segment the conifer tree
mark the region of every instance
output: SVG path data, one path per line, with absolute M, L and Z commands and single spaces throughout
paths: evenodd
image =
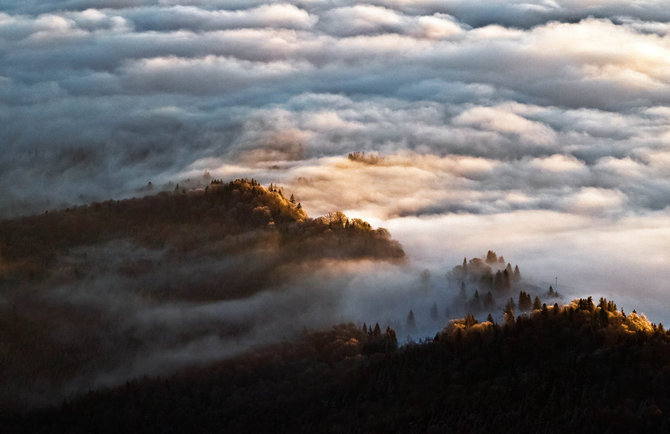
M 484 307 L 488 309 L 490 309 L 494 307 L 495 306 L 495 302 L 492 294 L 491 291 L 488 291 L 484 299 Z
M 514 324 L 515 320 L 515 316 L 514 309 L 515 307 L 514 302 L 512 298 L 510 298 L 505 307 L 503 316 L 506 324 Z
M 410 310 L 407 319 L 407 327 L 411 330 L 415 329 L 416 325 L 415 321 L 415 317 L 413 311 L 414 310 Z

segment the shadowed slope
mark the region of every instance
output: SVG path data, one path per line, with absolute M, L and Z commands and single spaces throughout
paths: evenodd
M 291 292 L 299 281 L 342 261 L 374 260 L 403 261 L 403 248 L 383 229 L 374 229 L 359 219 L 350 220 L 340 212 L 314 219 L 308 217 L 299 204 L 274 187 L 264 188 L 251 179 L 224 183 L 216 180 L 204 190 L 168 192 L 142 198 L 105 202 L 0 222 L 0 407 L 48 403 L 101 384 L 115 384 L 135 376 L 157 372 L 168 373 L 177 368 L 238 353 L 258 343 L 272 341 L 296 332 L 300 326 L 289 322 L 322 296 L 318 286 L 310 294 Z
M 597 306 L 588 298 L 563 307 L 546 307 L 507 322 L 504 326 L 465 320 L 455 321 L 433 341 L 394 350 L 392 345 L 365 352 L 366 342 L 375 336 L 350 325 L 336 327 L 328 332 L 305 336 L 299 343 L 276 347 L 202 370 L 186 372 L 169 379 L 139 381 L 116 390 L 98 393 L 51 411 L 31 414 L 9 426 L 37 432 L 58 428 L 68 432 L 105 432 L 107 426 L 134 432 L 394 432 L 666 432 L 670 424 L 670 401 L 666 393 L 670 384 L 670 335 L 638 314 L 622 315 L 611 302 L 603 301 Z

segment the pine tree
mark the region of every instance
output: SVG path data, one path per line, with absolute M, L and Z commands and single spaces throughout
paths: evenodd
M 484 307 L 488 309 L 494 308 L 495 304 L 492 292 L 490 291 L 488 291 L 484 299 Z
M 494 289 L 499 292 L 503 292 L 504 288 L 503 277 L 502 273 L 499 269 L 495 274 L 494 283 Z
M 416 326 L 414 312 L 413 314 L 413 310 L 410 310 L 407 319 L 407 326 L 410 330 L 414 330 Z
M 514 302 L 512 298 L 510 298 L 505 307 L 503 316 L 506 324 L 514 324 L 515 320 L 515 316 L 514 309 L 515 307 Z
M 387 328 L 385 334 L 385 343 L 386 343 L 385 347 L 385 352 L 389 352 L 393 351 L 397 349 L 397 338 L 396 334 L 394 330 L 387 326 Z
M 507 303 L 504 310 L 505 313 L 510 313 L 513 315 L 514 315 L 514 311 L 516 307 L 513 298 L 510 298 Z
M 464 301 L 465 301 L 467 297 L 466 293 L 465 284 L 462 280 L 459 294 L 459 298 Z
M 478 290 L 475 290 L 474 296 L 473 297 L 469 304 L 470 304 L 470 309 L 474 311 L 478 311 L 481 310 L 481 302 Z
M 507 269 L 505 269 L 502 274 L 503 276 L 503 287 L 505 291 L 509 291 L 511 287 L 511 274 L 509 273 Z
M 519 310 L 523 311 L 527 311 L 531 309 L 532 305 L 531 296 L 527 293 L 524 291 L 520 291 L 519 295 L 518 304 Z
M 472 313 L 467 313 L 467 314 L 464 320 L 464 323 L 466 327 L 470 327 L 474 325 L 478 322 L 475 317 Z

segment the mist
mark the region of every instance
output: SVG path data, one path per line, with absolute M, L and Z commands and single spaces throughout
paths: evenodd
M 146 376 L 168 376 L 183 369 L 205 365 L 270 345 L 295 340 L 307 332 L 325 329 L 335 324 L 348 323 L 390 326 L 396 330 L 401 344 L 433 337 L 453 318 L 463 316 L 467 310 L 464 301 L 457 299 L 458 285 L 446 279 L 451 267 L 444 264 L 422 268 L 416 263 L 390 263 L 377 260 L 306 260 L 273 268 L 262 265 L 263 259 L 269 254 L 267 245 L 249 254 L 230 254 L 218 260 L 194 256 L 175 260 L 166 249 L 154 250 L 135 245 L 129 241 L 114 241 L 101 245 L 76 248 L 60 259 L 46 280 L 23 284 L 19 291 L 6 289 L 1 306 L 10 334 L 3 346 L 14 353 L 2 371 L 3 405 L 16 408 L 48 405 L 103 387 L 112 387 Z M 226 279 L 229 272 L 247 281 L 259 271 L 266 274 L 291 276 L 253 283 L 256 292 L 249 296 L 227 296 L 235 282 Z M 416 319 L 411 325 L 407 319 L 411 309 Z M 220 289 L 209 290 L 212 279 Z
M 233 240 L 244 252 L 222 245 L 194 248 L 191 256 L 124 238 L 78 246 L 60 253 L 46 280 L 28 278 L 0 291 L 0 311 L 5 321 L 24 331 L 15 338 L 28 363 L 17 379 L 48 371 L 53 361 L 62 374 L 53 384 L 36 376 L 28 388 L 15 381 L 5 394 L 36 406 L 143 375 L 168 375 L 176 370 L 229 357 L 341 322 L 391 325 L 402 343 L 434 336 L 450 319 L 467 313 L 456 283 L 446 277 L 453 267 L 493 250 L 520 267 L 526 288 L 542 295 L 553 284 L 567 303 L 573 297 L 604 295 L 627 309 L 646 313 L 651 321 L 670 323 L 667 310 L 670 232 L 670 15 L 665 1 L 646 1 L 644 7 L 623 1 L 479 2 L 421 0 L 316 1 L 0 1 L 0 218 L 9 219 L 91 203 L 179 191 L 202 191 L 213 178 L 226 181 L 241 177 L 282 185 L 311 217 L 338 211 L 388 229 L 406 253 L 403 263 L 313 255 L 299 260 L 268 237 L 246 247 L 247 237 Z M 200 231 L 183 229 L 184 245 L 198 244 Z M 31 331 L 54 344 L 43 349 Z M 0 273 L 12 269 L 4 260 L 0 244 Z M 407 326 L 410 309 L 417 324 Z M 71 359 L 78 370 L 59 363 Z M 221 286 L 231 291 L 221 299 Z

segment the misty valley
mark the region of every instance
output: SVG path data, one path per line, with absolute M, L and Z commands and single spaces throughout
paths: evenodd
M 670 147 L 670 9 L 667 0 L 373 0 L 0 0 L 0 434 L 29 433 L 632 433 L 670 433 Z
M 670 416 L 670 334 L 635 311 L 627 314 L 611 300 L 586 298 L 571 301 L 555 290 L 527 281 L 519 268 L 494 251 L 431 271 L 410 259 L 388 231 L 337 212 L 311 219 L 294 196 L 274 184 L 264 187 L 251 178 L 225 182 L 211 178 L 208 184 L 124 200 L 113 200 L 0 221 L 0 417 L 11 432 L 120 432 L 181 432 L 194 429 L 199 432 L 349 432 L 538 431 L 549 420 L 557 432 L 595 418 L 592 426 L 607 429 L 667 429 Z

